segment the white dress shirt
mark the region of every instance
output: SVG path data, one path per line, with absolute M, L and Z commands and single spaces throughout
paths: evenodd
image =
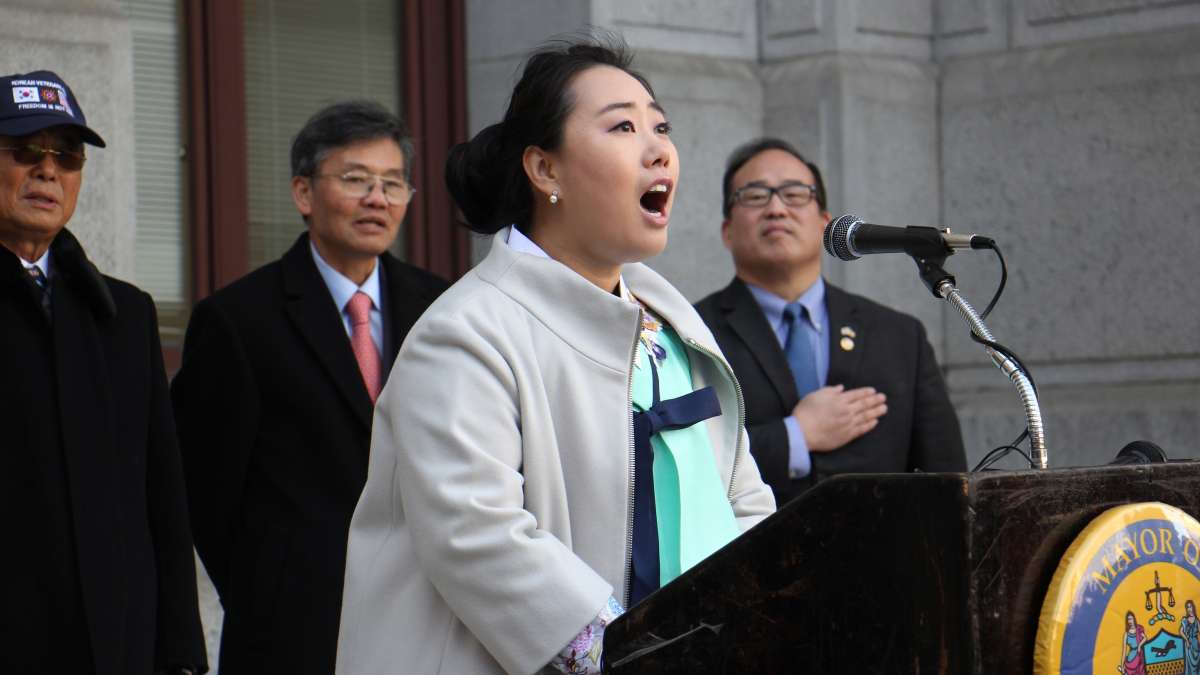
M 47 280 L 50 280 L 51 266 L 51 253 L 48 247 L 46 251 L 38 260 L 31 263 L 19 256 L 15 256 L 27 270 L 35 266 L 39 268 Z

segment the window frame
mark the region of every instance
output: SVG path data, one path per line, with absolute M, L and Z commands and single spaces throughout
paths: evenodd
M 187 135 L 190 241 L 192 266 L 191 299 L 192 305 L 248 272 L 249 244 L 245 81 L 242 0 L 198 0 L 185 3 L 188 131 Z M 470 263 L 470 243 L 463 228 L 453 227 L 457 211 L 441 177 L 449 148 L 466 136 L 465 16 L 463 0 L 398 0 L 401 19 L 395 33 L 402 44 L 402 63 L 398 64 L 405 117 L 419 149 L 411 172 L 422 193 L 410 206 L 404 227 L 406 257 L 409 262 L 452 280 L 464 274 Z M 182 344 L 163 345 L 169 372 L 179 369 Z

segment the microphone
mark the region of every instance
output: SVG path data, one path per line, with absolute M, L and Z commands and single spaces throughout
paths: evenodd
M 925 226 L 896 227 L 867 224 L 855 215 L 847 214 L 834 219 L 826 226 L 823 237 L 825 250 L 831 255 L 844 261 L 855 260 L 867 254 L 903 252 L 912 256 L 924 258 L 953 253 L 953 249 L 985 249 L 995 245 L 992 239 L 977 235 L 954 234 L 949 231 Z
M 1157 445 L 1149 441 L 1140 440 L 1129 443 L 1122 448 L 1115 459 L 1109 465 L 1132 465 L 1162 463 L 1169 461 L 1165 451 Z

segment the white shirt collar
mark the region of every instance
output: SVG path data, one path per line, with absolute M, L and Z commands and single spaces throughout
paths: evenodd
M 542 258 L 551 258 L 548 254 L 536 243 L 514 226 L 510 226 L 508 230 L 504 240 L 512 250 Z M 619 293 L 622 298 L 631 302 L 636 302 L 626 285 L 622 275 L 619 279 Z
M 517 252 L 524 253 L 544 258 L 550 257 L 540 246 L 530 239 L 514 226 L 510 226 L 507 230 L 505 237 L 505 241 L 511 249 Z
M 313 259 L 321 276 L 330 292 L 339 311 L 344 312 L 346 305 L 356 292 L 361 291 L 370 297 L 374 308 L 377 312 L 381 306 L 379 274 L 380 266 L 378 259 L 371 273 L 361 286 L 356 284 L 331 266 L 323 259 L 310 238 L 310 248 Z
M 50 279 L 51 263 L 51 252 L 48 247 L 46 251 L 38 260 L 31 263 L 20 257 L 16 256 L 26 270 L 27 269 L 37 266 L 42 272 L 46 279 Z

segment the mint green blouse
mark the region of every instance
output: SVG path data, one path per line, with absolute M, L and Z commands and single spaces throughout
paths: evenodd
M 740 532 L 718 471 L 705 422 L 682 429 L 662 431 L 652 437 L 654 490 L 659 538 L 660 564 L 660 583 L 664 585 L 736 537 Z M 645 322 L 634 371 L 632 401 L 635 410 L 644 411 L 653 405 L 652 379 L 650 359 L 656 357 L 661 401 L 692 393 L 693 387 L 687 351 L 680 338 L 670 326 L 662 325 L 651 315 Z M 658 344 L 657 357 L 647 347 L 648 340 Z

